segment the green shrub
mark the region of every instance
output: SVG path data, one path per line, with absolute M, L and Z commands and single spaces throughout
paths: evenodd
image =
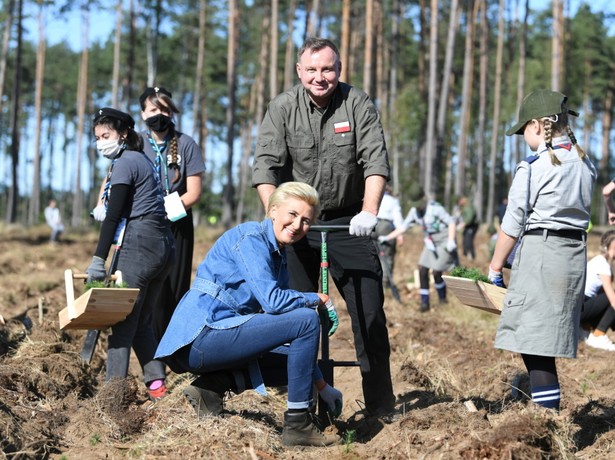
M 450 276 L 471 279 L 475 281 L 482 281 L 487 283 L 492 284 L 488 277 L 481 272 L 481 271 L 476 268 L 469 268 L 461 266 L 457 266 L 450 272 Z

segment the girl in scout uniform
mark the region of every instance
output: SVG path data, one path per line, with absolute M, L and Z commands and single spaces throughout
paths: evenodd
M 105 280 L 106 276 L 105 263 L 112 244 L 116 239 L 122 243 L 122 249 L 117 255 L 117 270 L 122 272 L 124 281 L 128 287 L 141 289 L 132 311 L 125 319 L 112 326 L 107 345 L 106 381 L 128 376 L 130 357 L 132 347 L 141 366 L 144 382 L 147 386 L 150 399 L 157 400 L 166 395 L 165 368 L 163 363 L 154 359 L 157 342 L 154 336 L 151 323 L 152 309 L 159 297 L 162 284 L 174 262 L 175 248 L 169 222 L 166 218 L 162 188 L 153 164 L 143 152 L 143 140 L 134 129 L 134 119 L 128 114 L 112 108 L 106 107 L 98 110 L 93 121 L 93 129 L 98 152 L 111 161 L 102 198 L 105 209 L 105 217 L 102 223 L 97 247 L 87 272 L 89 281 Z
M 560 410 L 560 390 L 555 361 L 556 357 L 576 358 L 579 322 L 585 282 L 586 254 L 586 230 L 589 223 L 591 201 L 596 174 L 595 167 L 578 145 L 568 121 L 568 114 L 579 115 L 567 108 L 567 97 L 561 93 L 549 90 L 537 90 L 526 96 L 519 110 L 518 122 L 505 133 L 522 135 L 534 154 L 518 164 L 508 196 L 508 205 L 499 232 L 494 254 L 489 267 L 489 279 L 496 285 L 503 286 L 502 268 L 516 243 L 520 241 L 512 262 L 510 281 L 495 340 L 495 347 L 520 353 L 529 374 L 532 401 L 544 407 Z
M 442 277 L 442 273 L 451 269 L 455 266 L 457 258 L 457 247 L 455 239 L 456 227 L 455 220 L 444 208 L 441 204 L 433 200 L 429 200 L 420 186 L 416 185 L 410 190 L 410 211 L 400 227 L 387 235 L 378 237 L 379 242 L 390 241 L 403 233 L 416 224 L 421 225 L 424 235 L 424 247 L 419 260 L 419 269 L 421 304 L 420 311 L 425 312 L 430 309 L 429 290 L 429 270 L 433 271 L 434 282 L 440 303 L 446 302 L 446 285 Z
M 154 163 L 164 189 L 166 199 L 175 204 L 176 210 L 179 214 L 168 213 L 176 247 L 176 262 L 164 282 L 157 307 L 153 309 L 152 320 L 155 338 L 159 341 L 164 333 L 176 306 L 190 287 L 194 246 L 194 232 L 192 208 L 200 199 L 202 191 L 202 180 L 205 169 L 203 158 L 198 144 L 189 136 L 177 130 L 173 118 L 179 111 L 172 98 L 172 93 L 162 87 L 147 87 L 139 98 L 142 118 L 148 129 L 140 133 L 144 141 L 144 152 Z

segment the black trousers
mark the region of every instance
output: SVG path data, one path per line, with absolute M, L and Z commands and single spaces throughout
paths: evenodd
M 463 238 L 462 242 L 463 246 L 463 252 L 464 256 L 474 259 L 476 258 L 475 248 L 474 241 L 476 234 L 477 230 L 477 226 L 470 226 L 464 228 L 463 233 Z
M 152 323 L 155 337 L 158 342 L 164 334 L 177 305 L 186 292 L 189 290 L 191 281 L 194 244 L 194 230 L 193 223 L 192 212 L 189 208 L 185 217 L 171 224 L 171 229 L 175 239 L 176 255 L 176 262 L 169 274 L 164 281 L 160 296 L 156 306 L 152 309 Z
M 348 230 L 329 232 L 327 248 L 331 278 L 345 301 L 350 316 L 356 354 L 361 368 L 363 393 L 367 410 L 371 412 L 394 409 L 395 400 L 391 381 L 390 362 L 390 347 L 384 305 L 382 270 L 374 241 L 369 237 L 358 237 L 350 235 Z M 317 292 L 319 283 L 321 252 L 321 236 L 319 231 L 310 231 L 304 238 L 287 249 L 287 256 L 291 288 L 304 292 Z M 349 216 L 314 223 L 324 225 L 348 225 L 352 217 Z
M 605 333 L 609 328 L 615 326 L 615 309 L 611 308 L 610 301 L 602 289 L 596 296 L 589 298 L 586 297 L 583 306 L 580 319 L 581 323 L 589 323 L 595 328 Z

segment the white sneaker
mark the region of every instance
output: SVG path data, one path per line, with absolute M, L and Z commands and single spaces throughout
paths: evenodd
M 592 333 L 590 333 L 585 342 L 589 346 L 591 347 L 608 351 L 615 351 L 615 344 L 611 341 L 607 335 L 596 336 Z

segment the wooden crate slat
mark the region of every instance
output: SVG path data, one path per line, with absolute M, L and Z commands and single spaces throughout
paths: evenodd
M 503 306 L 504 297 L 506 293 L 506 289 L 487 283 L 464 278 L 448 276 L 443 276 L 447 286 L 450 290 L 463 304 L 492 313 L 500 314 Z
M 68 269 L 65 274 L 67 294 L 67 306 L 59 312 L 60 329 L 102 329 L 113 325 L 125 319 L 132 310 L 140 289 L 130 288 L 93 288 L 84 293 L 78 298 L 74 300 L 73 279 L 75 275 Z

